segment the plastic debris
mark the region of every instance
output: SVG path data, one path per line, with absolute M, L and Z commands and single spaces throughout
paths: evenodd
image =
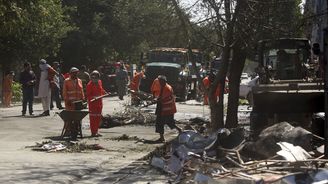
M 288 161 L 301 161 L 306 160 L 309 158 L 311 158 L 311 155 L 302 148 L 299 146 L 295 146 L 292 144 L 285 142 L 278 142 L 280 143 L 276 143 L 281 147 L 281 150 L 277 152 L 277 154 L 283 157 Z
M 156 157 L 152 157 L 151 164 L 152 166 L 162 169 L 164 169 L 165 163 L 165 162 L 162 158 Z
M 47 143 L 49 144 L 44 144 L 41 148 L 46 151 L 50 152 L 54 151 L 52 152 L 58 151 L 65 150 L 67 147 L 64 145 L 60 143 Z

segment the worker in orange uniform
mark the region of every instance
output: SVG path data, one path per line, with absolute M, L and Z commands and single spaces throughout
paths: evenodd
M 3 80 L 3 101 L 4 107 L 10 107 L 13 91 L 12 90 L 13 81 L 14 73 L 13 71 L 12 71 L 7 74 L 6 75 Z
M 182 130 L 175 124 L 174 115 L 177 111 L 176 109 L 175 98 L 172 87 L 166 82 L 166 77 L 162 75 L 161 75 L 157 78 L 158 80 L 161 88 L 160 89 L 160 93 L 157 99 L 156 116 L 157 114 L 156 121 L 156 133 L 159 133 L 160 137 L 158 140 L 160 142 L 165 142 L 164 133 L 164 125 L 166 124 L 172 129 L 174 128 L 178 130 L 180 134 Z
M 205 89 L 207 92 L 208 93 L 204 93 L 204 105 L 208 105 L 209 104 L 208 95 L 209 89 L 211 84 L 214 80 L 214 77 L 216 77 L 212 74 L 208 74 L 203 80 L 203 82 Z M 214 99 L 216 103 L 221 92 L 220 91 L 220 84 L 218 84 L 217 88 L 214 94 Z
M 140 85 L 141 79 L 145 78 L 144 72 L 139 68 L 137 68 L 135 73 L 131 81 L 130 86 L 130 90 L 133 91 L 131 97 L 131 104 L 133 105 L 137 105 L 141 102 L 140 101 L 138 98 L 133 92 L 137 92 L 139 91 L 139 87 Z
M 97 99 L 97 97 L 101 96 L 107 93 L 105 91 L 103 88 L 102 83 L 100 79 L 100 74 L 99 72 L 95 70 L 90 75 L 91 80 L 89 82 L 86 87 L 86 96 L 88 101 L 89 113 L 90 123 L 91 135 L 92 137 L 96 137 L 101 136 L 98 132 L 99 127 L 102 117 L 102 109 L 103 107 L 102 98 Z
M 72 67 L 70 70 L 70 77 L 66 79 L 65 78 L 63 89 L 63 96 L 65 103 L 65 109 L 68 110 L 75 110 L 75 108 L 73 102 L 76 101 L 83 100 L 84 98 L 83 88 L 82 81 L 76 77 L 79 71 L 79 69 L 75 67 Z
M 160 90 L 161 88 L 158 77 L 160 76 L 158 76 L 153 82 L 151 86 L 151 92 L 153 96 L 153 97 L 157 98 L 160 94 Z
M 76 110 L 74 103 L 74 102 L 85 99 L 84 98 L 83 88 L 82 81 L 76 77 L 79 71 L 79 69 L 73 66 L 70 70 L 70 77 L 66 79 L 65 79 L 63 87 L 63 96 L 65 104 L 65 109 L 71 111 Z M 76 122 L 72 121 L 73 122 L 65 122 L 66 128 L 70 133 L 70 135 L 72 139 L 76 139 L 78 133 L 78 129 L 80 125 L 80 122 Z

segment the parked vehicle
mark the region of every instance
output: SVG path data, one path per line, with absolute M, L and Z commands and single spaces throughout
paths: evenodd
M 199 89 L 197 80 L 196 73 L 189 62 L 188 49 L 182 48 L 156 48 L 149 51 L 148 56 L 148 64 L 146 64 L 146 72 L 145 70 L 146 79 L 142 80 L 140 88 L 141 90 L 146 92 L 150 92 L 150 87 L 154 79 L 159 75 L 165 75 L 168 79 L 168 83 L 173 87 L 175 94 L 178 98 L 178 100 L 184 101 L 184 100 L 196 98 L 198 93 L 197 90 Z M 192 59 L 196 61 L 196 67 L 198 71 L 201 67 L 200 63 L 202 55 L 197 49 L 192 49 Z
M 150 63 L 146 64 L 146 68 L 145 73 L 146 78 L 141 80 L 140 89 L 140 90 L 145 92 L 150 93 L 150 89 L 153 82 L 158 76 L 159 75 L 164 75 L 167 77 L 167 81 L 172 87 L 176 96 L 177 96 L 177 100 L 186 100 L 188 95 L 187 75 L 180 75 L 181 68 L 181 64 L 172 63 L 156 62 L 152 62 L 154 63 Z
M 184 48 L 175 48 L 159 47 L 161 48 L 156 48 L 149 51 L 148 56 L 148 61 L 149 63 L 154 62 L 161 62 L 174 63 L 179 64 L 183 66 L 186 66 L 190 60 L 189 58 L 188 60 L 188 49 Z M 192 56 L 196 63 L 200 63 L 202 59 L 202 55 L 200 51 L 197 49 L 192 49 Z
M 251 115 L 251 130 L 253 130 L 253 135 L 257 136 L 262 129 L 268 126 L 281 121 L 296 122 L 301 126 L 308 127 L 310 122 L 311 116 L 315 113 L 324 111 L 324 95 L 322 79 L 314 75 L 316 72 L 312 71 L 319 65 L 311 60 L 311 48 L 307 39 L 293 38 L 284 38 L 275 40 L 264 40 L 259 43 L 258 50 L 259 66 L 257 70 L 259 75 L 259 83 L 252 88 L 253 100 L 253 109 Z

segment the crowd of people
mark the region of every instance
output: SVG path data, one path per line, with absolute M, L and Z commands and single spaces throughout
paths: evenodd
M 24 69 L 19 76 L 19 82 L 21 83 L 23 96 L 22 103 L 22 116 L 25 116 L 28 108 L 28 113 L 33 116 L 33 104 L 35 92 L 37 92 L 37 97 L 41 100 L 43 111 L 39 116 L 49 116 L 54 107 L 54 101 L 57 108 L 72 111 L 77 110 L 75 106 L 75 102 L 82 101 L 86 101 L 88 105 L 90 122 L 91 136 L 100 136 L 98 130 L 102 117 L 102 98 L 97 98 L 108 93 L 104 88 L 101 78 L 101 71 L 94 70 L 89 74 L 86 66 L 82 65 L 79 70 L 77 67 L 72 67 L 68 73 L 62 74 L 59 62 L 53 62 L 51 67 L 46 60 L 42 59 L 39 62 L 40 76 L 38 80 L 29 62 L 24 63 Z M 177 113 L 173 88 L 167 82 L 166 76 L 160 75 L 153 81 L 150 90 L 157 105 L 156 110 L 156 132 L 160 134 L 159 142 L 165 141 L 164 136 L 164 125 L 166 124 L 171 128 L 175 128 L 180 132 L 182 129 L 175 125 L 174 114 Z M 115 81 L 117 89 L 118 98 L 122 101 L 127 93 L 127 86 L 132 91 L 131 96 L 131 105 L 138 105 L 140 99 L 135 94 L 139 92 L 141 80 L 146 77 L 141 66 L 137 68 L 130 81 L 128 72 L 123 64 L 118 66 L 116 73 Z M 12 85 L 14 76 L 14 72 L 10 72 L 4 77 L 3 88 L 4 107 L 10 107 L 12 92 Z M 214 81 L 214 77 L 203 64 L 199 72 L 203 78 L 203 83 L 206 91 L 208 92 L 210 85 Z M 214 95 L 216 100 L 220 93 L 220 84 Z M 204 105 L 208 105 L 208 96 L 205 91 L 204 100 Z M 63 108 L 62 99 L 65 103 Z M 37 91 L 34 91 L 38 85 Z

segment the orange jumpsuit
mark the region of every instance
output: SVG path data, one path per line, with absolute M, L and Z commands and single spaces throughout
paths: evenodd
M 130 89 L 135 91 L 139 91 L 140 82 L 143 77 L 144 77 L 144 73 L 142 72 L 136 72 L 130 84 Z
M 9 74 L 5 76 L 3 82 L 3 102 L 5 107 L 10 107 L 12 96 L 12 89 L 13 77 Z
M 90 127 L 92 135 L 94 135 L 98 134 L 99 125 L 101 121 L 102 117 L 102 110 L 103 106 L 102 99 L 99 99 L 92 102 L 90 101 L 94 98 L 105 94 L 105 90 L 103 88 L 101 80 L 98 80 L 98 83 L 96 84 L 91 81 L 87 84 L 86 89 L 86 96 L 88 101 L 89 113 L 90 123 Z
M 204 86 L 206 90 L 209 90 L 210 84 L 211 86 L 211 81 L 210 81 L 208 76 L 204 78 L 203 81 Z M 220 96 L 221 91 L 220 90 L 220 85 L 219 83 L 215 92 L 214 97 L 215 101 L 217 101 L 217 97 Z M 204 105 L 208 105 L 208 96 L 205 92 L 204 97 Z
M 76 79 L 74 80 L 70 78 L 66 78 L 68 79 L 65 79 L 63 87 L 63 96 L 65 103 L 65 109 L 68 110 L 75 110 L 74 104 L 71 102 L 75 101 L 82 100 L 84 99 L 84 96 L 82 82 L 80 79 Z
M 139 88 L 141 80 L 144 77 L 144 73 L 142 72 L 136 72 L 134 76 L 131 81 L 130 85 L 130 89 L 137 92 L 138 90 L 139 92 Z M 138 104 L 138 100 L 139 101 L 136 95 L 132 93 L 131 98 L 132 104 Z
M 160 94 L 161 86 L 159 82 L 159 80 L 157 77 L 153 82 L 151 88 L 151 93 L 152 93 L 154 97 L 158 97 Z

